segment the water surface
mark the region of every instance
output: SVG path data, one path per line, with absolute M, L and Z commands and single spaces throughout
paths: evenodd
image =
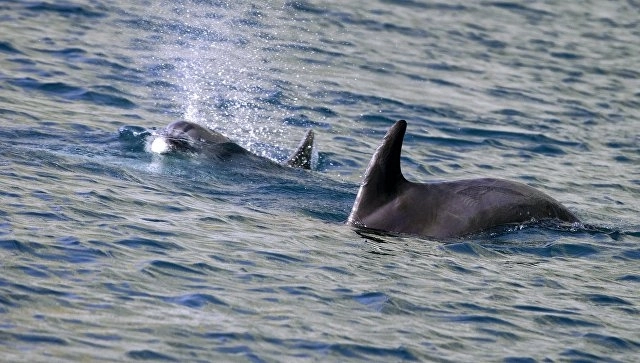
M 640 245 L 640 140 L 639 5 L 634 1 L 585 2 L 539 1 L 518 2 L 336 1 L 243 2 L 201 1 L 27 1 L 0 2 L 0 268 L 0 354 L 5 361 L 451 361 L 633 361 L 640 352 Z M 365 167 L 388 127 L 401 118 L 410 122 L 403 152 L 403 173 L 414 182 L 488 176 L 521 181 L 545 191 L 574 211 L 589 226 L 568 230 L 551 225 L 525 226 L 446 242 L 412 237 L 364 234 L 344 225 Z M 145 153 L 139 142 L 119 136 L 120 127 L 160 128 L 179 118 L 213 127 L 260 156 L 283 161 L 309 127 L 316 131 L 318 157 L 314 171 L 262 169 L 208 162 L 195 158 L 158 158 Z

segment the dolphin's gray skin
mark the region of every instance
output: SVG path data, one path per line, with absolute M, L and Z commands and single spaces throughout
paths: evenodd
M 572 223 L 580 221 L 568 209 L 546 194 L 526 185 L 508 180 L 484 178 L 420 184 L 407 181 L 402 174 L 400 166 L 400 158 L 403 139 L 407 125 L 406 121 L 400 120 L 391 127 L 370 161 L 347 223 L 354 226 L 389 232 L 412 234 L 440 239 L 459 237 L 479 232 L 497 226 L 549 219 L 556 219 Z
M 217 132 L 204 127 L 192 122 L 184 121 L 175 121 L 155 134 L 149 145 L 150 151 L 156 153 L 163 154 L 175 152 L 190 152 L 206 154 L 206 156 L 222 160 L 230 159 L 238 155 L 242 155 L 253 158 L 259 158 L 258 156 L 251 153 L 247 150 L 234 143 L 227 137 Z M 296 168 L 311 169 L 311 164 L 314 136 L 313 130 L 308 130 L 305 136 L 297 149 L 283 165 Z

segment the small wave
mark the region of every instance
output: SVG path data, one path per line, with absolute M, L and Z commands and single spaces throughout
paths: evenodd
M 96 7 L 84 6 L 63 2 L 37 2 L 39 3 L 25 5 L 25 8 L 31 11 L 38 13 L 50 12 L 59 14 L 65 17 L 83 17 L 92 18 L 107 17 L 107 10 Z
M 138 237 L 138 238 L 125 239 L 115 242 L 115 244 L 121 246 L 133 249 L 142 249 L 149 252 L 154 252 L 163 254 L 167 251 L 172 250 L 182 250 L 183 248 L 175 243 L 169 242 L 163 242 L 156 240 L 145 238 Z
M 127 357 L 134 360 L 157 361 L 165 361 L 176 362 L 181 361 L 181 359 L 177 359 L 169 355 L 161 353 L 147 349 L 142 350 L 132 350 L 126 353 Z
M 8 83 L 21 87 L 26 90 L 34 90 L 54 95 L 70 101 L 84 101 L 103 106 L 109 106 L 126 109 L 136 108 L 136 104 L 123 96 L 116 95 L 101 91 L 97 91 L 75 86 L 62 82 L 41 82 L 32 78 L 11 79 Z M 114 92 L 118 92 L 113 88 L 107 88 L 98 86 L 99 89 Z
M 9 341 L 13 340 L 24 343 L 37 344 L 35 345 L 43 344 L 65 346 L 69 345 L 68 341 L 59 337 L 51 335 L 38 334 L 32 333 L 1 333 L 0 336 L 3 341 Z
M 598 333 L 587 333 L 582 337 L 592 344 L 600 345 L 606 348 L 620 350 L 635 350 L 640 349 L 640 342 L 629 339 L 620 338 L 614 335 L 610 335 Z
M 558 315 L 548 314 L 536 316 L 532 319 L 537 323 L 543 325 L 551 325 L 560 328 L 572 327 L 576 328 L 581 327 L 589 327 L 593 328 L 598 327 L 602 327 L 601 324 L 576 317 L 570 317 Z
M 193 308 L 201 308 L 205 306 L 210 304 L 222 306 L 228 306 L 228 304 L 221 300 L 209 294 L 197 293 L 195 294 L 189 294 L 172 297 L 169 297 L 162 299 L 166 302 L 178 304 L 186 307 Z
M 552 13 L 544 10 L 538 9 L 515 2 L 505 1 L 500 2 L 489 2 L 484 5 L 493 6 L 494 7 L 510 11 L 519 14 L 523 15 L 531 20 L 538 20 L 542 17 L 552 17 L 555 15 Z
M 23 53 L 13 46 L 10 42 L 6 41 L 0 41 L 0 52 L 4 53 L 13 54 L 23 54 Z
M 618 297 L 601 294 L 587 294 L 586 297 L 589 301 L 597 305 L 613 305 L 630 306 L 634 305 L 630 302 Z

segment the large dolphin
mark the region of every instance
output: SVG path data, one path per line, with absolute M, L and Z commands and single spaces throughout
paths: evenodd
M 242 156 L 246 158 L 264 159 L 252 153 L 231 141 L 229 138 L 213 130 L 204 127 L 196 123 L 185 121 L 175 121 L 159 131 L 153 134 L 149 144 L 149 150 L 153 153 L 164 154 L 175 152 L 192 152 L 207 155 L 205 156 L 221 160 L 226 160 L 231 159 L 237 156 Z M 308 130 L 298 147 L 288 160 L 281 164 L 296 168 L 311 169 L 311 164 L 313 148 L 314 134 L 312 130 Z
M 555 219 L 572 223 L 579 222 L 578 218 L 556 200 L 542 192 L 524 184 L 507 180 L 487 178 L 440 182 L 434 182 L 421 184 L 407 181 L 402 174 L 400 164 L 401 149 L 407 125 L 406 121 L 400 120 L 391 127 L 370 161 L 347 223 L 353 226 L 376 230 L 425 236 L 439 239 L 459 237 L 479 232 L 497 226 L 550 219 Z

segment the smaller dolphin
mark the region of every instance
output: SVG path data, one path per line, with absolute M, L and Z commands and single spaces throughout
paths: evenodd
M 400 164 L 401 149 L 407 125 L 406 121 L 400 120 L 391 127 L 370 161 L 347 223 L 353 226 L 389 232 L 412 234 L 440 239 L 459 237 L 479 232 L 497 226 L 550 219 L 574 223 L 580 221 L 568 209 L 546 194 L 522 183 L 499 179 L 485 178 L 420 184 L 407 181 L 402 174 Z
M 199 125 L 195 123 L 186 121 L 175 121 L 155 134 L 148 147 L 149 151 L 160 154 L 164 154 L 176 152 L 189 152 L 206 154 L 206 156 L 221 160 L 226 160 L 232 158 L 237 155 L 242 155 L 257 158 L 259 157 L 251 153 L 247 150 L 234 143 L 227 137 L 217 132 Z M 284 165 L 296 168 L 311 169 L 311 164 L 314 138 L 314 134 L 312 130 L 308 130 L 305 136 L 296 150 L 282 165 Z

